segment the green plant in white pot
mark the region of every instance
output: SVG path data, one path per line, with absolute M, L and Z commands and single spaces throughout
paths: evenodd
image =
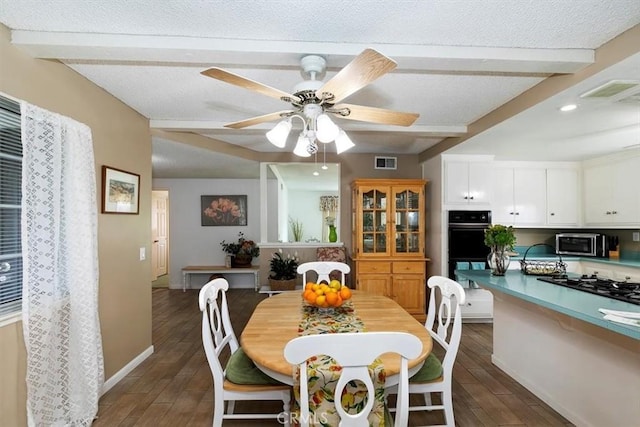
M 513 250 L 516 240 L 515 233 L 513 227 L 499 224 L 495 224 L 484 230 L 484 242 L 491 250 L 487 260 L 493 275 L 502 276 L 507 271 L 510 261 L 508 253 Z

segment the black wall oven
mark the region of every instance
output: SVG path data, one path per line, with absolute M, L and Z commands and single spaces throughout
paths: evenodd
M 450 278 L 455 280 L 454 274 L 454 270 L 459 269 L 482 269 L 486 268 L 486 262 L 490 249 L 484 243 L 484 230 L 491 225 L 491 211 L 448 211 L 448 259 L 449 269 L 448 273 Z

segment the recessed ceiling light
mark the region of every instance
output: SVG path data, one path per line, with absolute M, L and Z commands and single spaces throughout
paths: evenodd
M 560 106 L 560 111 L 565 112 L 576 110 L 577 106 L 576 104 L 568 104 L 561 107 Z

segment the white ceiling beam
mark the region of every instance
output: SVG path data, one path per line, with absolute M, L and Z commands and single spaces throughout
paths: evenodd
M 329 57 L 332 67 L 338 69 L 343 67 L 365 48 L 373 48 L 394 59 L 399 64 L 395 72 L 410 71 L 435 71 L 517 73 L 549 74 L 554 73 L 573 73 L 593 63 L 595 58 L 593 49 L 547 49 L 412 45 L 400 44 L 374 44 L 247 40 L 188 37 L 104 34 L 12 30 L 12 43 L 37 58 L 54 58 L 66 61 L 157 62 L 252 66 L 256 65 L 275 68 L 299 67 L 299 58 L 311 53 Z
M 361 123 L 341 122 L 339 126 L 348 132 L 387 132 L 409 134 L 413 134 L 417 136 L 434 136 L 438 137 L 455 136 L 460 136 L 466 134 L 468 128 L 464 125 L 440 126 L 435 126 L 413 125 L 409 127 Z M 230 134 L 237 133 L 239 130 L 226 128 L 222 122 L 210 121 L 166 120 L 152 120 L 150 122 L 150 128 L 167 131 L 190 132 L 204 132 L 212 134 Z M 262 123 L 242 130 L 244 135 L 248 132 L 263 133 L 273 128 L 274 123 Z

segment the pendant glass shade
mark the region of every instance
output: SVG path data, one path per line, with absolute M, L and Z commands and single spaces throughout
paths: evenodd
M 303 157 L 310 157 L 311 153 L 307 150 L 307 146 L 308 148 L 310 142 L 308 138 L 307 138 L 302 132 L 298 138 L 296 146 L 294 149 L 293 153 L 298 156 Z
M 267 132 L 266 135 L 269 141 L 275 146 L 279 148 L 284 148 L 286 144 L 287 138 L 292 127 L 291 120 L 283 120 L 277 124 L 274 128 Z
M 338 135 L 335 140 L 336 148 L 336 153 L 339 154 L 355 146 L 355 145 L 343 130 L 340 130 L 339 134 Z
M 318 116 L 316 120 L 316 136 L 319 141 L 324 143 L 328 143 L 334 141 L 338 135 L 340 131 L 339 127 L 335 125 L 328 115 L 323 113 Z

